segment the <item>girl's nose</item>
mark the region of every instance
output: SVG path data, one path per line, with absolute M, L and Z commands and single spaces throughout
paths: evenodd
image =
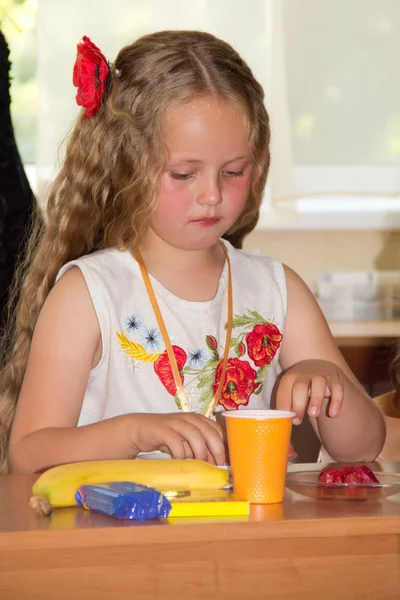
M 222 202 L 222 195 L 219 183 L 218 181 L 210 181 L 204 186 L 199 195 L 198 200 L 200 204 L 212 206 L 216 206 Z

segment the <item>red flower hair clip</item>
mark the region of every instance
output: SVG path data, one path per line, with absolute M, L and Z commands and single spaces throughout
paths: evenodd
M 106 58 L 97 46 L 85 35 L 77 46 L 77 55 L 73 70 L 73 85 L 78 88 L 76 99 L 77 104 L 85 108 L 85 119 L 95 116 L 99 110 L 104 96 L 108 89 L 109 77 L 111 72 L 109 64 Z

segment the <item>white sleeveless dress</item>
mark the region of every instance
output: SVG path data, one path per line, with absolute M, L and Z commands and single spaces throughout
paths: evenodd
M 90 294 L 100 327 L 102 342 L 102 353 L 99 363 L 92 369 L 84 398 L 78 425 L 86 425 L 127 413 L 169 413 L 181 410 L 176 396 L 176 389 L 165 346 L 136 261 L 130 253 L 110 249 L 96 252 L 68 263 L 59 272 L 58 279 L 71 267 L 76 266 L 81 270 Z M 247 408 L 269 408 L 273 385 L 280 372 L 279 355 L 287 303 L 285 274 L 282 265 L 272 258 L 245 253 L 223 240 L 231 261 L 233 292 L 233 327 L 226 378 L 217 411 Z M 150 276 L 165 324 L 170 337 L 191 411 L 204 413 L 219 382 L 225 340 L 227 313 L 227 264 L 221 274 L 217 294 L 212 300 L 204 302 L 191 302 L 176 297 Z

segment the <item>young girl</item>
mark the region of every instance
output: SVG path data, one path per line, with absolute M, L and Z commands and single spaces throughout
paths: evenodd
M 326 322 L 308 288 L 293 271 L 272 259 L 239 251 L 244 237 L 256 226 L 269 165 L 269 124 L 262 89 L 245 63 L 229 45 L 204 32 L 172 31 L 148 35 L 121 50 L 112 66 L 87 37 L 79 44 L 73 82 L 78 88 L 77 101 L 84 109 L 71 135 L 64 163 L 49 197 L 45 229 L 31 254 L 32 261 L 21 288 L 11 353 L 1 380 L 1 462 L 15 472 L 34 472 L 59 463 L 95 459 L 135 458 L 139 453 L 161 450 L 177 458 L 193 457 L 224 465 L 225 453 L 221 430 L 212 415 L 217 411 L 270 407 L 295 411 L 297 425 L 307 413 L 330 456 L 340 460 L 370 460 L 379 454 L 386 435 L 382 416 L 355 379 L 335 345 Z

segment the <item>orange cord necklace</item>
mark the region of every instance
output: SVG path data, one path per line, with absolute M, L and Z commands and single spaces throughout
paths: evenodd
M 139 249 L 135 248 L 133 253 L 138 263 L 146 289 L 161 333 L 163 338 L 170 364 L 176 387 L 176 392 L 181 408 L 183 412 L 189 412 L 190 408 L 184 390 L 175 355 L 173 351 L 171 343 L 154 291 L 148 272 Z M 220 242 L 222 248 L 225 254 L 228 272 L 227 297 L 227 318 L 226 335 L 223 362 L 221 377 L 217 389 L 204 414 L 209 417 L 213 414 L 214 410 L 220 399 L 225 380 L 229 351 L 231 339 L 233 314 L 232 287 L 232 279 L 230 259 L 224 244 Z

